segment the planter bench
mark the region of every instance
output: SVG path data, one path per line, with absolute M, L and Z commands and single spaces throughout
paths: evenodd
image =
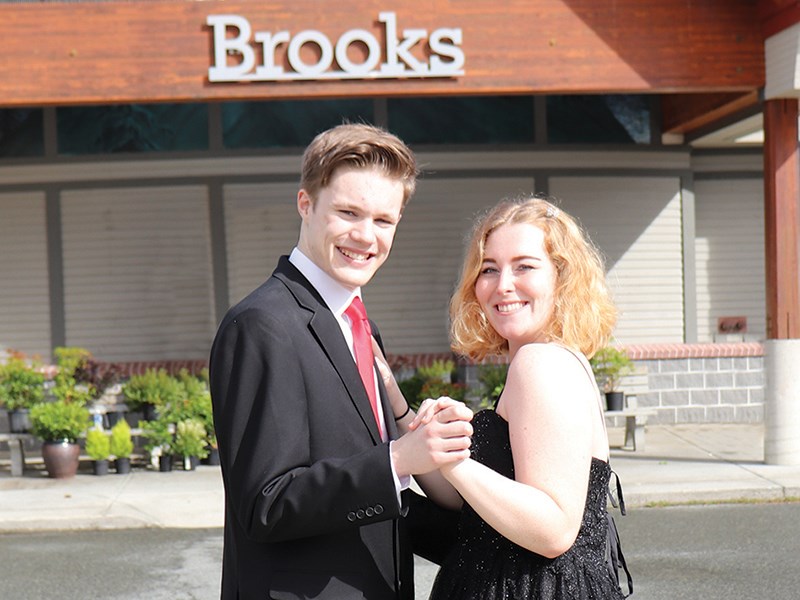
M 624 417 L 625 421 L 625 439 L 623 448 L 635 450 L 645 450 L 645 427 L 648 417 L 656 414 L 656 410 L 651 408 L 627 408 L 617 411 L 605 411 L 604 416 L 608 419 L 613 419 L 616 417 Z
M 25 457 L 24 446 L 25 442 L 35 439 L 33 435 L 28 433 L 0 433 L 0 442 L 6 442 L 9 448 L 11 464 L 11 475 L 14 477 L 20 477 L 23 475 L 25 466 Z

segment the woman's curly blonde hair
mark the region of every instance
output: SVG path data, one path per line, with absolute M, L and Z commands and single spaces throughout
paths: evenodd
M 556 286 L 552 319 L 545 332 L 547 339 L 581 352 L 589 358 L 609 341 L 616 322 L 617 312 L 606 281 L 604 267 L 600 254 L 574 218 L 557 207 L 553 200 L 537 196 L 504 200 L 478 218 L 471 234 L 459 282 L 450 304 L 451 332 L 451 346 L 453 351 L 475 360 L 481 360 L 490 355 L 502 355 L 508 351 L 508 342 L 492 328 L 476 297 L 475 285 L 481 271 L 487 238 L 498 228 L 507 224 L 527 223 L 542 229 L 545 237 L 545 248 L 556 270 Z

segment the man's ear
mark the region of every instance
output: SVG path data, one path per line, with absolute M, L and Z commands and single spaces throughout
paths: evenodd
M 297 208 L 301 218 L 305 219 L 313 208 L 313 203 L 311 197 L 305 189 L 300 189 L 297 196 Z

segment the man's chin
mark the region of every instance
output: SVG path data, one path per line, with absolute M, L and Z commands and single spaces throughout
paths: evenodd
M 337 280 L 343 285 L 351 289 L 364 286 L 371 280 L 374 275 L 376 270 L 370 268 L 358 269 L 350 267 L 350 268 L 339 270 L 337 273 Z

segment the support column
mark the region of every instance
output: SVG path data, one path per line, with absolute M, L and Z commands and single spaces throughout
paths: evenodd
M 764 458 L 766 464 L 781 465 L 800 465 L 800 368 L 800 340 L 773 340 L 765 341 L 764 370 L 766 376 Z
M 800 246 L 798 242 L 800 231 L 800 163 L 798 157 L 798 99 L 777 99 L 764 101 L 764 166 L 767 316 L 767 339 L 789 339 L 800 338 L 800 290 L 798 270 L 800 266 Z
M 800 335 L 800 160 L 798 156 L 798 99 L 768 99 L 764 104 L 764 157 L 767 337 L 764 360 L 765 384 L 765 462 L 769 464 L 800 465 Z

